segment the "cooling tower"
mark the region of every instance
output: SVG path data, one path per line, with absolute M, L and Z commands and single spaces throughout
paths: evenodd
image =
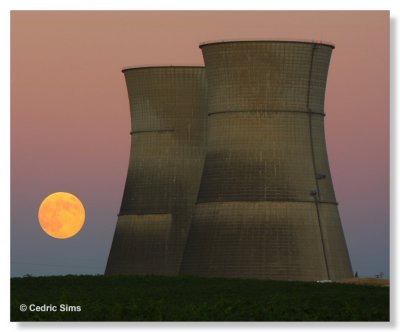
M 126 274 L 147 274 L 178 275 L 192 214 L 199 187 L 205 154 L 205 133 L 207 116 L 206 109 L 206 85 L 203 67 L 181 67 L 155 67 L 135 68 L 124 70 L 130 103 L 132 124 L 131 141 L 131 151 L 128 172 L 121 207 L 106 269 L 107 275 Z
M 222 42 L 208 43 L 201 46 L 205 62 L 208 91 L 208 120 L 206 157 L 198 196 L 181 270 L 181 274 L 206 276 L 293 280 L 334 280 L 352 277 L 352 271 L 331 179 L 324 134 L 324 95 L 332 45 L 309 42 L 249 41 L 245 42 Z

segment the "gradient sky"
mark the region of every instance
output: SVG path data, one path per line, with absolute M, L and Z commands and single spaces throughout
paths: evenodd
M 151 12 L 129 11 L 76 11 L 13 11 L 11 17 L 11 275 L 99 274 L 104 272 L 121 202 L 128 164 L 130 144 L 130 124 L 129 105 L 122 68 L 147 65 L 203 65 L 203 59 L 198 44 L 205 41 L 224 39 L 300 39 L 329 41 L 335 44 L 328 79 L 325 108 L 325 121 L 329 159 L 340 213 L 353 268 L 360 276 L 374 275 L 382 272 L 388 277 L 389 267 L 389 11 L 214 11 L 157 11 Z M 51 238 L 41 230 L 37 218 L 39 205 L 46 196 L 57 191 L 71 192 L 82 200 L 86 209 L 86 224 L 77 236 L 64 240 Z

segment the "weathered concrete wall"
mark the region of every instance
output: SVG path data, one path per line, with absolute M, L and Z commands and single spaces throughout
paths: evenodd
M 205 44 L 201 47 L 205 61 L 208 90 L 208 120 L 207 151 L 201 183 L 181 270 L 182 274 L 193 275 L 295 280 L 341 279 L 353 276 L 334 193 L 327 155 L 324 133 L 324 96 L 329 63 L 333 47 L 329 45 L 303 42 L 261 42 L 226 42 Z
M 127 86 L 131 110 L 132 128 L 130 161 L 122 203 L 105 274 L 151 274 L 174 275 L 178 274 L 186 241 L 195 202 L 197 197 L 205 153 L 205 139 L 207 114 L 206 107 L 206 85 L 203 67 L 149 67 L 124 70 Z

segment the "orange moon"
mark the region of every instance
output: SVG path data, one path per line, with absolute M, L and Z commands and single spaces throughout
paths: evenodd
M 50 236 L 59 239 L 64 239 L 69 238 L 77 234 L 83 226 L 85 221 L 85 210 L 81 201 L 73 194 L 65 192 L 56 192 L 46 197 L 40 205 L 38 213 L 38 217 L 40 225 L 44 232 Z

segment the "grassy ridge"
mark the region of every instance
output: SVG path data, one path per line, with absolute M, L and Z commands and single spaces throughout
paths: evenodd
M 266 281 L 258 280 L 199 278 L 195 277 L 123 276 L 115 277 L 93 276 L 70 276 L 11 278 L 11 321 L 197 321 L 389 321 L 389 287 L 360 286 L 341 284 L 321 284 L 309 282 Z M 20 311 L 20 304 L 55 305 L 67 304 L 81 307 L 81 312 L 40 312 Z

